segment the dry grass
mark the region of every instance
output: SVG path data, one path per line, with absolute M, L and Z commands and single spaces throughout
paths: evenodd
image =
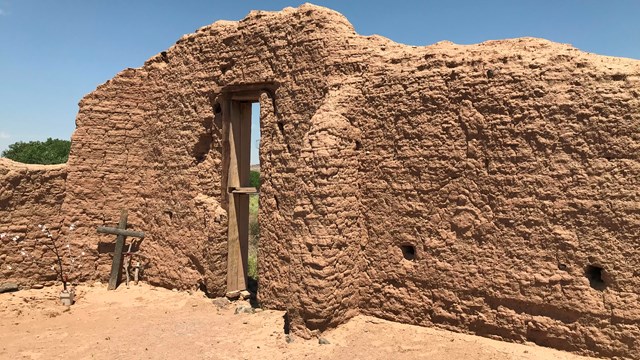
M 260 232 L 258 220 L 259 195 L 250 195 L 249 212 L 249 244 L 248 267 L 248 273 L 249 277 L 258 280 L 258 273 L 257 258 L 259 243 L 259 232 Z

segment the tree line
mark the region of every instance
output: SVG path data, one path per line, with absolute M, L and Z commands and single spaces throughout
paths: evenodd
M 1 152 L 1 156 L 15 161 L 28 164 L 42 164 L 46 165 L 66 163 L 69 155 L 71 143 L 69 140 L 65 140 L 48 138 L 46 141 L 41 141 L 17 142 L 9 145 L 7 149 Z

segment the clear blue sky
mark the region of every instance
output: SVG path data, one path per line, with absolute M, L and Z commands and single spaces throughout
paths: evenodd
M 299 6 L 303 1 L 107 0 L 0 0 L 0 151 L 15 141 L 43 140 L 49 137 L 68 139 L 74 129 L 78 100 L 124 68 L 141 66 L 146 59 L 169 47 L 184 34 L 220 19 L 240 20 L 252 9 L 279 10 L 287 6 Z M 332 8 L 344 14 L 361 35 L 380 34 L 398 42 L 414 45 L 427 45 L 444 39 L 465 45 L 487 40 L 528 36 L 540 37 L 563 43 L 569 43 L 585 51 L 608 55 L 640 59 L 640 0 L 494 0 L 384 1 L 367 0 L 363 1 L 318 1 L 314 3 Z

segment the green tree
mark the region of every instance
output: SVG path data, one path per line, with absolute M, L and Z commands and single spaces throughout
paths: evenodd
M 254 187 L 257 189 L 261 188 L 260 187 L 260 173 L 257 171 L 255 171 L 251 170 L 250 173 L 249 181 L 250 187 Z
M 45 165 L 66 163 L 69 156 L 71 141 L 49 138 L 45 141 L 16 142 L 10 145 L 7 150 L 2 151 L 2 156 L 18 162 L 29 164 L 43 164 Z

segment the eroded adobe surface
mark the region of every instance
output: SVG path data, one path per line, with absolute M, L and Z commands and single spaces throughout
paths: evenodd
M 63 220 L 61 209 L 65 194 L 66 165 L 30 165 L 18 163 L 5 158 L 0 159 L 0 283 L 14 282 L 24 286 L 30 286 L 36 284 L 54 284 L 57 274 L 49 268 L 55 260 L 51 252 L 43 250 L 43 243 L 47 238 L 38 226 L 46 226 L 51 234 L 57 234 L 63 231 L 61 224 Z M 36 240 L 40 240 L 40 244 L 36 244 Z
M 78 229 L 68 235 L 74 247 L 87 249 L 90 268 L 76 275 L 82 279 L 105 278 L 109 272 L 110 256 L 98 253 L 97 242 L 110 240 L 94 233 L 96 225 L 115 225 L 120 207 L 128 208 L 133 228 L 147 232 L 142 248 L 153 260 L 146 277 L 154 284 L 182 288 L 203 284 L 213 296 L 225 293 L 227 215 L 224 192 L 223 127 L 217 101 L 228 86 L 268 82 L 277 85 L 273 102 L 262 97 L 260 300 L 268 307 L 288 309 L 294 330 L 304 334 L 339 324 L 358 312 L 413 324 L 434 325 L 510 340 L 527 341 L 591 355 L 639 358 L 640 350 L 640 247 L 640 61 L 587 54 L 569 46 L 531 38 L 497 41 L 465 46 L 444 42 L 424 47 L 404 46 L 376 36 L 359 36 L 341 14 L 313 5 L 275 12 L 253 12 L 241 22 L 217 22 L 183 38 L 140 68 L 125 70 L 81 100 L 67 173 L 63 223 L 78 223 Z

